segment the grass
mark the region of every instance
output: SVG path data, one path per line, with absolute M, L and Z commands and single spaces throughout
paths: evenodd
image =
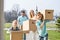
M 46 23 L 47 28 L 57 28 L 57 26 L 53 23 Z M 5 28 L 7 28 L 11 27 L 11 23 L 5 23 L 4 26 L 5 24 Z
M 60 32 L 56 31 L 48 31 L 49 37 L 50 40 L 60 40 Z
M 56 31 L 48 31 L 49 36 L 49 40 L 60 40 L 60 32 Z M 10 34 L 5 33 L 8 31 L 4 31 L 5 39 L 6 40 L 10 40 Z
M 4 39 L 6 40 L 10 40 L 10 34 L 5 33 L 8 31 L 4 31 Z
M 5 23 L 4 26 L 5 24 L 5 28 L 7 28 L 11 27 L 11 23 Z

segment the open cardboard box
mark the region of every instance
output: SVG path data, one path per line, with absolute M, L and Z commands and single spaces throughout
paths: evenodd
M 53 14 L 54 10 L 45 10 L 40 12 L 43 14 L 44 18 L 44 20 L 53 20 Z
M 37 29 L 35 24 L 35 20 L 30 19 L 28 20 L 23 22 L 23 31 L 31 31 L 35 32 Z
M 10 37 L 11 39 L 9 40 L 23 40 L 23 31 L 11 31 Z

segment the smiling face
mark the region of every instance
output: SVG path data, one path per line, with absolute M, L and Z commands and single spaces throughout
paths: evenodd
M 43 16 L 39 11 L 36 16 L 36 17 L 38 20 L 42 20 L 43 18 Z
M 13 27 L 17 27 L 17 20 L 14 20 L 12 24 Z

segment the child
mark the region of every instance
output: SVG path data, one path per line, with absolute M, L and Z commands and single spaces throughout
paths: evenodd
M 34 17 L 34 15 L 35 15 L 33 10 L 30 10 L 30 19 Z
M 21 16 L 18 16 L 18 20 L 17 18 L 18 22 L 18 23 L 21 27 L 22 30 L 23 22 L 27 20 L 28 20 L 28 16 L 27 18 L 25 10 L 22 10 L 21 12 Z M 24 32 L 24 40 L 26 40 L 26 34 Z
M 17 20 L 14 20 L 12 23 L 12 28 L 10 30 L 14 31 L 18 31 L 19 29 L 17 26 Z
M 46 23 L 47 22 L 43 21 L 43 16 L 39 11 L 36 16 L 37 20 L 36 22 L 37 30 L 39 34 L 40 40 L 44 40 L 44 37 L 46 37 L 46 40 L 48 40 L 48 34 L 46 30 Z
M 17 21 L 18 19 L 18 24 L 22 26 L 23 26 L 23 22 L 27 20 L 28 18 L 26 15 L 25 10 L 22 10 L 21 12 L 21 16 L 18 16 Z

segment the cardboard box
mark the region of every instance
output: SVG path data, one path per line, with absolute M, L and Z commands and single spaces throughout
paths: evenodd
M 11 40 L 23 40 L 23 32 L 21 31 L 12 31 L 10 35 L 11 35 Z
M 28 20 L 23 22 L 23 31 L 31 31 L 35 32 L 37 29 L 35 24 L 35 20 L 30 19 Z
M 53 20 L 53 14 L 54 10 L 45 10 L 40 12 L 44 15 L 44 19 L 47 20 Z

